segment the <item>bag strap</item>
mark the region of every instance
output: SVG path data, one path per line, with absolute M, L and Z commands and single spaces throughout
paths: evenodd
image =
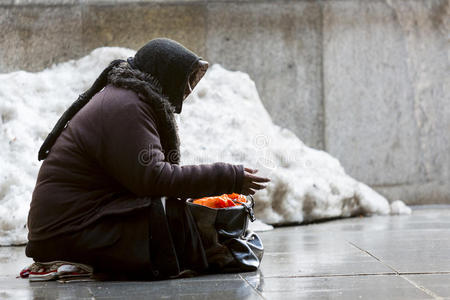
M 249 195 L 250 199 L 250 203 L 246 202 L 245 203 L 234 200 L 232 200 L 234 203 L 242 205 L 246 211 L 252 223 L 253 222 L 257 219 L 256 218 L 254 214 L 254 199 L 252 195 Z

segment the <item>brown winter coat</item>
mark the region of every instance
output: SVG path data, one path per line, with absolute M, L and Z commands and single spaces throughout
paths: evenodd
M 42 164 L 32 198 L 28 222 L 30 242 L 47 240 L 82 231 L 106 216 L 123 215 L 151 207 L 152 202 L 162 196 L 185 198 L 190 197 L 200 197 L 241 191 L 243 178 L 243 166 L 220 163 L 199 165 L 179 166 L 168 162 L 162 149 L 158 121 L 152 108 L 133 91 L 108 85 L 104 89 L 93 97 L 85 107 L 76 114 L 57 140 L 47 158 Z M 157 216 L 149 221 L 155 228 L 164 221 L 162 216 Z

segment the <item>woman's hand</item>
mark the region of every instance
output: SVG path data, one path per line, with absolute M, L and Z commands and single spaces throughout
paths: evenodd
M 269 178 L 261 177 L 254 175 L 259 171 L 255 169 L 245 168 L 244 169 L 244 177 L 242 190 L 241 194 L 246 195 L 254 195 L 257 190 L 265 189 L 267 185 L 263 184 L 269 182 L 270 180 Z

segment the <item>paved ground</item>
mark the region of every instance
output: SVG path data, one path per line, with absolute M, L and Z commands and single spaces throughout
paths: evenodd
M 56 299 L 82 298 L 91 299 L 122 298 L 135 299 L 165 299 L 169 298 L 184 299 L 306 299 L 450 299 L 450 206 L 415 208 L 412 216 L 354 218 L 304 226 L 279 228 L 270 232 L 261 233 L 266 252 L 260 271 L 251 273 L 212 276 L 157 282 L 95 282 L 62 284 L 54 282 L 42 283 L 32 283 L 14 276 L 22 266 L 26 265 L 29 261 L 23 254 L 23 247 L 0 248 L 0 299 Z

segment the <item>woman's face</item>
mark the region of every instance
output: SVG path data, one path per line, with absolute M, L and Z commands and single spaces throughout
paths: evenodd
M 194 70 L 189 77 L 184 93 L 183 100 L 187 98 L 192 92 L 195 87 L 207 71 L 209 65 L 208 62 L 207 62 L 203 60 L 199 60 L 197 66 Z
M 192 90 L 193 90 L 191 86 L 191 77 L 192 77 L 191 75 L 187 83 L 184 94 L 183 99 L 184 100 L 188 97 L 191 92 L 192 94 Z

